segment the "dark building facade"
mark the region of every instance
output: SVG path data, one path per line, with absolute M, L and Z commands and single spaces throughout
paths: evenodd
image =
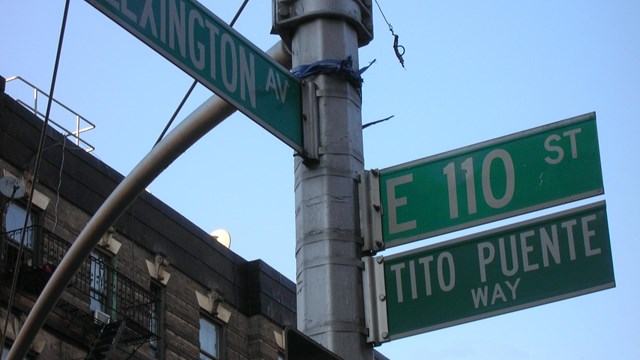
M 211 236 L 146 191 L 139 196 L 102 239 L 69 284 L 30 348 L 30 359 L 277 359 L 285 357 L 281 331 L 286 326 L 296 324 L 296 303 L 295 284 L 260 260 L 247 261 L 215 241 Z M 4 79 L 0 78 L 0 171 L 4 190 L 0 197 L 0 330 L 6 328 L 5 354 L 46 282 L 85 224 L 124 177 L 55 130 L 47 130 L 39 173 L 34 185 L 33 174 L 38 145 L 44 122 L 29 109 L 4 93 Z M 30 199 L 29 221 L 24 226 Z M 14 298 L 12 309 L 7 308 L 10 298 Z M 11 286 L 17 271 L 16 286 Z

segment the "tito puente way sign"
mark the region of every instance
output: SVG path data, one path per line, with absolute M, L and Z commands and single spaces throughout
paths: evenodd
M 543 304 L 614 287 L 615 283 L 605 204 L 601 202 L 475 235 L 406 252 L 383 258 L 379 256 L 368 263 L 367 271 L 373 267 L 384 284 L 379 284 L 371 297 L 377 304 L 377 322 L 382 328 L 375 331 L 381 337 L 373 341 L 387 341 Z
M 225 100 L 298 152 L 303 152 L 303 139 L 300 82 L 284 68 L 196 1 L 191 0 L 85 0 Z
M 602 194 L 603 188 L 595 112 L 449 152 L 366 174 L 363 182 L 368 188 L 362 189 L 369 194 L 368 200 L 364 196 L 362 207 L 370 215 L 363 225 L 367 246 L 374 250 L 384 247 L 390 247 L 572 201 Z

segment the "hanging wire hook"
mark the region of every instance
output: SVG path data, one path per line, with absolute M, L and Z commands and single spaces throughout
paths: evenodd
M 402 67 L 404 68 L 404 61 L 403 56 L 405 52 L 405 50 L 404 46 L 398 44 L 398 41 L 399 37 L 397 34 L 393 34 L 393 30 L 392 33 L 394 37 L 394 43 L 393 45 L 394 51 Z
M 405 69 L 403 56 L 405 52 L 405 50 L 404 46 L 398 44 L 399 37 L 400 36 L 394 33 L 393 27 L 388 21 L 377 0 L 375 0 L 376 4 L 382 15 L 384 20 L 388 26 L 391 33 L 394 38 L 393 48 L 396 56 L 400 63 L 403 68 Z

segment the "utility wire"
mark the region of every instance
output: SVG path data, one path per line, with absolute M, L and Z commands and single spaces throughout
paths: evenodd
M 246 6 L 249 0 L 244 0 L 240 7 L 236 13 L 236 14 L 228 26 L 233 27 L 235 23 Z
M 197 80 L 194 80 L 190 87 L 170 119 L 162 132 L 154 145 L 154 147 L 161 141 L 167 132 L 180 111 L 194 89 L 198 82 Z M 244 0 L 234 17 L 229 25 L 231 27 L 233 27 L 235 23 L 246 6 L 249 0 Z
M 190 87 L 170 119 L 163 130 L 159 137 L 154 145 L 154 147 L 160 142 L 167 132 L 180 111 L 185 103 L 197 84 L 197 80 L 194 80 Z
M 53 99 L 58 69 L 61 53 L 70 1 L 66 0 L 65 5 L 56 56 L 47 106 L 44 122 L 40 137 L 32 180 L 29 198 L 27 204 L 26 213 L 20 237 L 20 245 L 18 250 L 17 259 L 14 271 L 10 295 L 7 307 L 7 314 L 4 325 L 0 344 L 4 344 L 6 340 L 6 334 L 9 320 L 14 302 L 21 257 L 24 249 L 24 244 L 26 233 L 26 229 L 29 221 L 30 213 L 32 206 L 32 202 L 38 177 L 39 170 L 49 119 L 51 107 Z

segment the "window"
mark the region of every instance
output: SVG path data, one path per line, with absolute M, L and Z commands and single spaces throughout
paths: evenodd
M 200 319 L 200 332 L 199 336 L 200 344 L 200 360 L 215 360 L 220 359 L 220 350 L 221 328 L 219 325 L 208 319 L 201 316 Z
M 18 255 L 22 232 L 27 212 L 26 208 L 19 203 L 15 202 L 11 202 L 6 205 L 2 226 L 2 231 L 6 231 L 2 238 L 7 240 L 1 243 L 0 252 L 0 266 L 5 270 L 12 271 L 18 263 L 32 265 L 32 254 L 36 237 L 36 232 L 31 229 L 27 228 L 27 232 L 24 235 L 24 243 L 23 254 L 20 260 L 18 260 Z M 27 223 L 28 227 L 36 223 L 36 219 L 32 210 Z
M 164 288 L 157 283 L 151 281 L 150 291 L 154 298 L 158 300 L 158 302 L 152 302 L 151 307 L 150 305 L 149 329 L 159 337 L 157 338 L 152 338 L 149 342 L 150 349 L 149 354 L 151 358 L 160 360 L 164 359 L 163 342 L 164 333 L 163 328 L 164 306 Z
M 109 302 L 111 280 L 107 265 L 108 260 L 105 256 L 98 252 L 92 252 L 90 256 L 90 310 L 96 310 L 106 312 L 107 306 Z
M 23 228 L 25 219 L 27 212 L 26 208 L 19 204 L 12 202 L 7 207 L 5 219 L 5 232 L 11 232 L 16 230 L 20 230 Z M 33 249 L 33 232 L 28 232 L 25 237 L 25 248 Z M 20 241 L 20 232 L 16 232 L 11 235 L 10 239 L 14 242 L 19 245 Z M 30 227 L 35 222 L 33 212 L 32 212 L 27 223 L 27 227 Z

